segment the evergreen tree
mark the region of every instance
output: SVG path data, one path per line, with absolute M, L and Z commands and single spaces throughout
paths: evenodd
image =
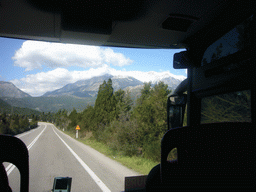
M 97 121 L 96 123 L 95 112 L 94 107 L 88 105 L 81 115 L 81 119 L 79 120 L 79 124 L 81 128 L 81 130 L 86 131 L 95 131 L 96 129 Z
M 73 110 L 68 117 L 71 122 L 69 123 L 68 128 L 68 129 L 73 128 L 78 125 L 77 115 L 78 116 L 76 109 L 74 108 Z
M 140 146 L 150 146 L 153 142 L 160 142 L 160 139 L 167 129 L 166 114 L 166 104 L 167 96 L 170 92 L 167 85 L 162 82 L 160 82 L 151 89 L 150 89 L 148 85 L 144 85 L 144 89 L 142 91 L 142 95 L 138 102 L 142 104 L 137 104 L 133 111 L 132 118 L 137 120 L 138 126 L 139 128 L 137 132 L 140 138 Z M 148 147 L 149 151 L 150 147 Z
M 55 114 L 54 121 L 57 127 L 66 129 L 67 128 L 69 123 L 70 123 L 70 120 L 68 118 L 68 111 L 64 109 L 62 111 L 61 109 Z
M 8 120 L 6 113 L 2 113 L 4 114 L 0 114 L 0 134 L 10 134 L 10 130 L 9 128 L 10 122 Z
M 12 134 L 18 134 L 20 132 L 19 129 L 19 120 L 18 115 L 12 115 L 11 118 L 10 125 L 10 129 Z
M 107 83 L 104 80 L 103 84 L 100 85 L 96 101 L 95 102 L 95 114 L 97 121 L 99 124 L 101 123 L 105 125 L 109 123 L 114 119 L 116 114 L 115 110 L 116 106 L 116 100 L 113 94 L 112 80 L 110 78 Z
M 25 116 L 23 116 L 19 118 L 19 122 L 20 132 L 23 132 L 28 130 L 29 126 L 29 121 L 27 117 Z
M 137 104 L 139 105 L 143 103 L 143 101 L 144 101 L 148 98 L 150 94 L 151 88 L 152 83 L 150 82 L 148 83 L 144 83 L 143 89 L 141 91 L 141 95 L 137 100 Z
M 119 90 L 114 93 L 114 94 L 116 101 L 116 120 L 121 114 L 125 114 L 131 110 L 132 102 L 132 100 L 129 92 L 128 91 L 126 92 L 123 90 L 119 89 Z

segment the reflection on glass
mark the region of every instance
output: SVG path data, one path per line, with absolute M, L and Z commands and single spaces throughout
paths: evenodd
M 204 54 L 203 58 L 201 62 L 201 66 L 203 66 L 221 58 L 226 56 L 237 52 L 244 49 L 247 44 L 247 46 L 249 45 L 250 35 L 250 31 L 252 20 L 252 16 L 251 16 L 242 23 L 238 25 L 219 39 L 214 43 L 207 48 Z
M 220 95 L 216 95 L 208 97 L 203 98 L 201 104 L 201 123 L 227 122 L 251 122 L 251 92 L 250 90 L 246 90 L 244 91 L 234 92 Z
M 183 125 L 181 125 L 182 119 L 182 106 L 177 106 L 173 105 L 175 106 L 170 106 L 169 109 L 169 119 L 170 127 L 173 128 L 179 127 Z

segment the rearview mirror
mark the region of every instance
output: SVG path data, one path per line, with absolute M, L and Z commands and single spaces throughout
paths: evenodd
M 174 54 L 173 61 L 173 68 L 176 69 L 186 69 L 192 67 L 192 62 L 190 60 L 189 55 L 187 51 L 181 51 L 183 52 L 176 53 Z
M 183 95 L 172 95 L 168 97 L 167 108 L 167 114 L 168 130 L 172 128 L 181 127 L 182 127 L 183 123 L 185 109 L 187 100 L 187 95 L 185 94 L 181 94 Z

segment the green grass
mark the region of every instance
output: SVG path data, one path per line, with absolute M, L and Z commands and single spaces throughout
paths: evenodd
M 95 139 L 84 137 L 86 138 L 78 138 L 77 140 L 91 147 L 110 158 L 119 162 L 125 166 L 135 171 L 141 173 L 139 174 L 147 175 L 152 168 L 156 165 L 160 163 L 159 162 L 155 162 L 153 161 L 142 157 L 134 156 L 131 157 L 122 155 L 115 151 L 114 151 L 104 144 L 96 141 Z M 75 133 L 73 132 L 69 132 L 65 131 L 64 133 L 72 137 L 73 138 L 75 138 Z

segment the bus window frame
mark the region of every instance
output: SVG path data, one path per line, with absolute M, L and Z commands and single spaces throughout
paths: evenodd
M 205 52 L 209 46 L 210 46 L 222 36 L 213 36 L 211 40 L 211 43 L 203 44 L 204 46 L 192 47 L 188 48 L 193 56 L 193 61 L 197 67 L 193 67 L 189 68 L 187 72 L 189 81 L 188 91 L 187 110 L 187 125 L 190 126 L 200 124 L 201 120 L 201 100 L 203 97 L 210 96 L 218 94 L 222 94 L 230 92 L 239 91 L 250 89 L 251 91 L 251 109 L 252 123 L 255 123 L 255 113 L 256 108 L 254 107 L 256 102 L 256 85 L 253 79 L 256 78 L 252 75 L 252 71 L 256 71 L 256 66 L 253 64 L 256 63 L 256 40 L 255 36 L 254 31 L 256 31 L 256 21 L 254 13 L 250 12 L 243 20 L 245 20 L 253 15 L 252 23 L 250 31 L 251 45 L 248 47 L 235 53 L 229 55 L 218 60 L 213 61 L 205 66 L 201 66 L 201 62 Z M 249 75 L 245 73 L 241 73 L 238 76 L 235 74 L 230 78 L 216 84 L 210 87 L 205 86 L 207 87 L 195 89 L 194 90 L 193 83 L 195 76 L 194 72 L 197 70 L 201 70 L 205 71 L 210 70 L 217 67 L 225 67 L 227 62 L 229 63 L 232 62 L 236 63 L 240 61 L 241 62 L 246 59 L 249 63 L 246 68 L 245 72 L 249 72 Z M 224 35 L 231 30 L 240 23 L 243 21 L 239 20 L 233 27 L 229 27 L 229 30 L 223 28 L 223 35 Z M 214 74 L 212 78 L 218 79 Z M 214 42 L 212 39 L 215 39 Z M 220 74 L 219 77 L 223 74 Z

